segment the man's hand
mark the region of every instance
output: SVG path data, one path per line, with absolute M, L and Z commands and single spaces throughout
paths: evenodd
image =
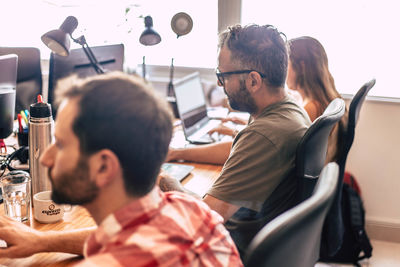
M 169 176 L 165 173 L 161 172 L 159 176 L 159 186 L 161 190 L 165 192 L 170 191 L 176 191 L 185 192 L 184 188 L 183 187 L 178 180 Z
M 217 133 L 222 135 L 226 135 L 234 137 L 237 133 L 237 131 L 226 126 L 222 124 L 221 124 L 216 127 L 212 129 L 207 133 L 210 135 L 211 135 L 216 132 Z
M 177 191 L 189 194 L 196 198 L 200 199 L 202 198 L 195 193 L 189 190 L 185 189 L 177 179 L 170 177 L 166 174 L 161 172 L 158 178 L 158 184 L 161 190 L 165 192 L 170 191 Z
M 34 229 L 33 229 L 22 223 L 17 222 L 5 216 L 0 216 L 0 239 L 4 240 L 7 244 L 7 248 L 0 248 L 0 258 L 6 257 L 9 258 L 16 258 L 27 257 L 44 250 L 45 242 L 42 241 L 43 233 Z

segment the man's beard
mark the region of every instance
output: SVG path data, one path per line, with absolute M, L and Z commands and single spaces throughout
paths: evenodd
M 227 92 L 225 88 L 224 87 L 225 94 L 226 94 L 228 98 L 229 104 L 231 108 L 239 111 L 247 112 L 251 114 L 253 114 L 257 111 L 257 107 L 253 98 L 250 94 L 246 87 L 245 82 L 244 80 L 240 80 L 239 83 L 239 90 L 236 92 L 229 94 Z
M 81 205 L 92 202 L 96 198 L 98 194 L 99 189 L 95 183 L 96 182 L 91 181 L 89 175 L 89 170 L 86 157 L 80 156 L 80 157 L 76 166 L 75 169 L 62 173 L 55 181 L 51 175 L 51 169 L 48 170 L 48 174 L 52 185 L 52 193 L 51 197 L 54 202 L 58 204 L 62 204 Z

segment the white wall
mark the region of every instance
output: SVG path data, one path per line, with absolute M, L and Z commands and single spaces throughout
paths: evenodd
M 400 158 L 399 154 L 400 150 L 400 103 L 386 102 L 370 100 L 366 100 L 362 107 L 353 145 L 350 151 L 347 163 L 347 170 L 354 174 L 361 187 L 366 213 L 366 219 L 371 222 L 378 223 L 385 225 L 393 225 L 400 230 Z

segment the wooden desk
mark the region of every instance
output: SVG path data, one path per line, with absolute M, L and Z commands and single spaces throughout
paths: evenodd
M 81 259 L 81 257 L 72 254 L 62 253 L 40 253 L 27 258 L 15 259 L 0 259 L 0 266 L 20 267 L 21 266 L 71 266 Z M 196 193 L 201 196 L 205 194 L 217 177 L 222 168 L 220 165 L 214 165 L 191 163 L 184 163 L 195 166 L 195 168 L 189 176 L 185 178 L 182 182 L 186 188 Z M 65 230 L 78 229 L 93 226 L 95 223 L 87 211 L 83 208 L 77 206 L 72 208 L 71 212 L 66 212 L 64 216 L 64 220 L 57 223 L 49 224 L 43 224 L 39 223 L 33 219 L 28 223 L 32 227 L 41 231 L 58 230 Z M 0 214 L 4 214 L 4 209 L 3 205 L 0 205 Z
M 27 266 L 71 266 L 82 258 L 74 254 L 60 253 L 40 253 L 34 255 L 30 257 L 18 259 L 6 259 L 4 258 L 0 259 L 0 266 L 8 266 L 12 267 Z M 36 229 L 41 231 L 58 230 L 67 230 L 84 228 L 96 225 L 94 221 L 90 215 L 85 209 L 78 206 L 74 206 L 70 212 L 65 212 L 63 220 L 59 222 L 50 224 L 43 224 L 38 222 L 34 220 L 31 212 L 31 220 L 25 224 L 27 224 Z M 4 214 L 4 209 L 3 204 L 0 207 L 0 214 Z
M 193 192 L 202 197 L 208 190 L 214 182 L 218 177 L 222 169 L 222 165 L 202 164 L 198 163 L 194 163 L 188 162 L 190 163 L 183 163 L 186 164 L 191 165 L 195 167 L 191 174 L 182 181 L 185 188 Z

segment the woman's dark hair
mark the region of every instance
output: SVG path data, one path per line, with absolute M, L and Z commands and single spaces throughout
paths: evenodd
M 295 82 L 297 86 L 299 86 L 307 98 L 318 103 L 318 114 L 322 114 L 331 101 L 337 98 L 341 98 L 341 95 L 337 92 L 333 78 L 328 67 L 328 58 L 324 48 L 320 42 L 314 38 L 306 36 L 289 40 L 288 44 L 289 48 L 289 57 L 290 63 L 295 74 Z M 338 149 L 336 155 L 333 156 L 332 160 L 336 160 L 341 151 L 340 147 L 341 141 L 345 134 L 347 122 L 347 111 L 333 132 L 337 131 L 337 144 Z
M 323 47 L 318 40 L 308 36 L 292 39 L 288 42 L 289 48 L 289 60 L 296 76 L 296 80 L 295 83 L 303 90 L 306 97 L 310 99 L 315 100 L 320 104 L 320 109 L 318 113 L 322 114 L 325 109 L 334 98 L 341 97 L 337 90 L 336 91 L 334 80 L 328 68 L 328 60 L 327 55 Z

